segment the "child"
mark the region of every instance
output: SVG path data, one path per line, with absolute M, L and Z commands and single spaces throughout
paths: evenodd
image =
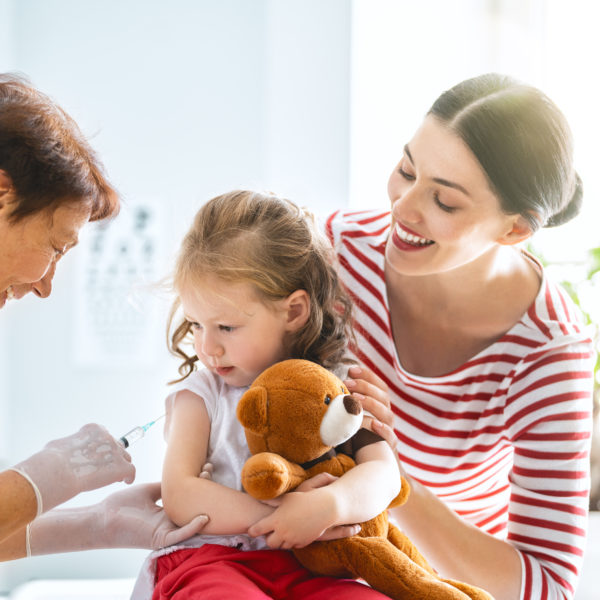
M 306 545 L 322 536 L 327 539 L 355 533 L 358 529 L 340 526 L 362 522 L 382 512 L 399 491 L 398 466 L 389 445 L 374 435 L 355 452 L 356 469 L 327 485 L 305 484 L 302 490 L 287 494 L 272 506 L 260 502 L 241 491 L 241 468 L 249 455 L 243 430 L 234 413 L 239 399 L 258 374 L 276 362 L 290 358 L 305 358 L 335 371 L 343 364 L 350 319 L 350 303 L 340 284 L 332 262 L 332 249 L 305 214 L 288 200 L 252 192 L 237 191 L 214 198 L 201 208 L 182 244 L 175 271 L 174 284 L 178 297 L 171 314 L 171 326 L 179 306 L 185 318 L 172 329 L 171 350 L 183 359 L 179 390 L 167 399 L 168 419 L 165 428 L 168 444 L 163 471 L 162 492 L 165 511 L 180 526 L 203 512 L 210 517 L 202 535 L 191 539 L 185 546 L 172 547 L 156 560 L 154 599 L 203 597 L 236 599 L 295 598 L 386 598 L 381 594 L 356 581 L 314 576 L 304 569 L 287 549 Z M 192 336 L 196 355 L 188 356 L 180 345 Z M 198 476 L 207 460 L 214 466 L 212 479 Z M 196 371 L 198 360 L 204 368 Z

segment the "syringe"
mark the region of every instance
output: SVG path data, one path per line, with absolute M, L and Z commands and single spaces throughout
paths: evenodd
M 123 445 L 124 448 L 128 448 L 132 444 L 137 441 L 141 439 L 149 428 L 165 416 L 165 413 L 156 419 L 144 425 L 135 427 L 131 430 L 119 438 L 119 442 Z

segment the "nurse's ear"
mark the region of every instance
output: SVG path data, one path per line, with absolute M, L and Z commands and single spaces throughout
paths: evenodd
M 506 233 L 497 240 L 501 245 L 513 245 L 524 241 L 531 237 L 534 232 L 529 222 L 520 214 L 518 215 L 510 215 L 510 219 Z

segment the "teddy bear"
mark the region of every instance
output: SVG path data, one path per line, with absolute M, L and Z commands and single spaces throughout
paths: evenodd
M 361 403 L 352 396 L 338 377 L 318 364 L 306 360 L 292 359 L 277 363 L 260 374 L 239 400 L 236 416 L 243 426 L 251 455 L 242 470 L 242 484 L 247 493 L 260 500 L 269 500 L 294 489 L 307 479 L 325 471 L 339 477 L 355 465 L 353 459 L 339 450 L 363 427 L 363 413 Z M 396 600 L 494 600 L 487 592 L 466 583 L 440 578 L 406 535 L 388 521 L 387 510 L 362 524 L 359 533 L 351 537 L 328 541 L 316 541 L 303 548 L 292 550 L 302 565 L 316 574 L 361 579 L 375 589 Z M 406 501 L 409 493 L 408 483 L 402 478 L 401 492 L 391 505 L 399 505 Z

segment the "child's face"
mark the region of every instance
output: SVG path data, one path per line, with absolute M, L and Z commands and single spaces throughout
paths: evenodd
M 240 387 L 249 385 L 262 371 L 276 362 L 288 358 L 285 348 L 285 337 L 288 330 L 288 313 L 285 307 L 285 300 L 266 302 L 260 298 L 249 284 L 231 284 L 212 277 L 207 279 L 199 289 L 182 290 L 181 301 L 185 316 L 191 324 L 194 337 L 194 347 L 200 361 L 214 373 L 221 377 L 227 384 Z

